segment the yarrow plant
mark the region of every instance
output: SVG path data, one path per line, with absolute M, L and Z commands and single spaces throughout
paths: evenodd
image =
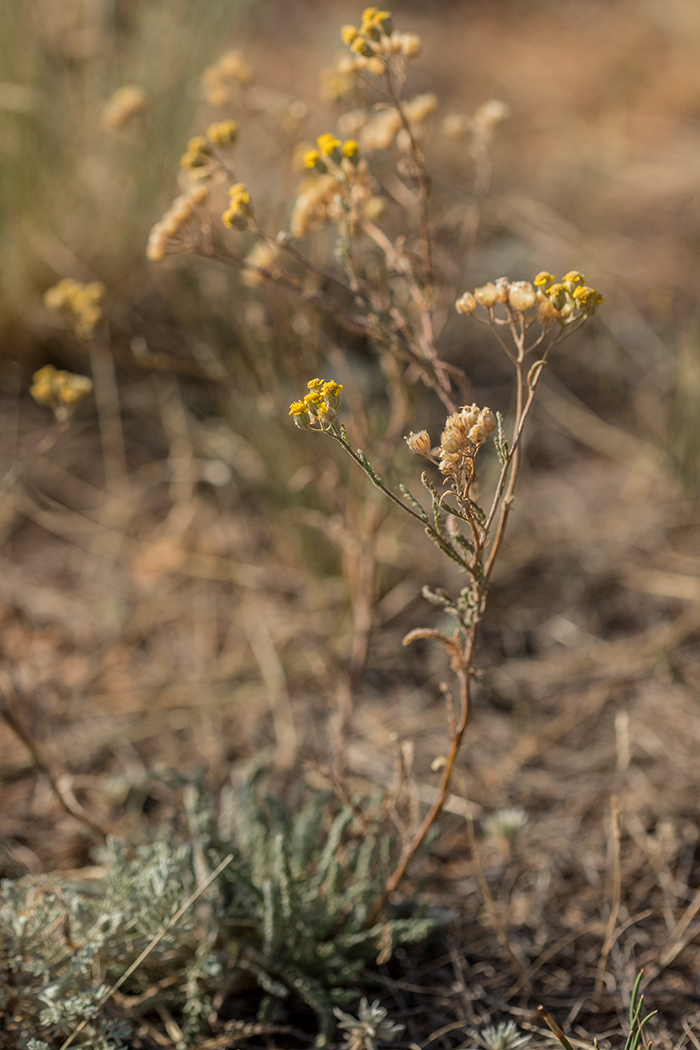
M 568 335 L 583 325 L 604 300 L 598 291 L 586 284 L 583 274 L 572 270 L 559 281 L 551 274 L 542 272 L 531 281 L 511 282 L 504 277 L 462 294 L 455 303 L 458 314 L 474 317 L 490 328 L 515 370 L 515 414 L 507 439 L 504 418 L 487 407 L 465 404 L 447 416 L 438 444 L 434 445 L 427 431 L 412 432 L 405 438 L 410 449 L 442 477 L 442 490 L 426 471 L 421 479 L 432 500 L 429 511 L 401 484 L 401 497 L 388 488 L 374 470 L 363 451 L 350 446 L 345 428 L 337 419 L 342 388 L 334 381 L 311 380 L 305 398 L 290 405 L 290 414 L 298 427 L 332 436 L 367 474 L 374 485 L 423 526 L 425 533 L 447 557 L 458 565 L 466 583 L 455 596 L 444 590 L 423 589 L 424 596 L 456 622 L 454 633 L 427 627 L 413 630 L 403 639 L 406 646 L 419 639 L 433 639 L 445 648 L 458 683 L 457 693 L 446 690 L 449 739 L 447 752 L 436 765 L 442 767 L 441 780 L 434 803 L 406 843 L 370 919 L 375 920 L 402 879 L 442 809 L 448 794 L 454 765 L 470 720 L 474 659 L 479 627 L 485 611 L 489 582 L 511 512 L 520 465 L 523 434 L 550 352 Z M 482 506 L 471 495 L 477 477 L 476 456 L 491 435 L 502 468 L 489 506 Z
M 238 142 L 246 133 L 245 115 L 260 109 L 252 71 L 241 55 L 230 55 L 204 73 L 204 89 L 213 105 L 237 105 L 232 117 L 191 140 L 181 162 L 182 193 L 152 230 L 147 255 L 156 262 L 169 253 L 189 251 L 241 269 L 246 284 L 269 283 L 331 313 L 340 325 L 363 336 L 379 357 L 391 413 L 380 442 L 380 455 L 391 458 L 402 438 L 427 467 L 421 478 L 430 499 L 426 507 L 403 484 L 395 491 L 380 478 L 363 450 L 353 445 L 340 417 L 344 386 L 334 379 L 313 378 L 288 410 L 297 428 L 322 435 L 339 444 L 384 495 L 415 521 L 463 576 L 457 593 L 423 588 L 424 596 L 455 622 L 453 632 L 426 626 L 409 632 L 405 646 L 424 638 L 444 646 L 457 686 L 446 690 L 448 737 L 446 751 L 433 765 L 442 772 L 434 803 L 405 837 L 383 887 L 365 921 L 375 924 L 444 806 L 458 754 L 470 721 L 475 652 L 493 570 L 502 545 L 518 479 L 524 433 L 545 367 L 556 346 L 588 321 L 604 300 L 577 270 L 558 278 L 545 271 L 528 280 L 498 279 L 462 293 L 454 303 L 459 316 L 489 328 L 513 368 L 515 394 L 512 420 L 471 398 L 467 375 L 443 357 L 438 344 L 451 262 L 441 257 L 433 221 L 432 184 L 426 158 L 439 99 L 431 93 L 407 94 L 409 64 L 422 53 L 419 36 L 395 29 L 390 12 L 369 6 L 358 24 L 341 27 L 342 50 L 323 78 L 326 94 L 341 106 L 348 100 L 353 104 L 311 142 L 297 139 L 305 108 L 292 101 L 271 108 L 303 175 L 289 213 L 288 228 L 276 234 L 266 228 L 254 180 L 239 170 Z M 448 137 L 469 139 L 476 169 L 472 197 L 477 206 L 488 188 L 488 152 L 498 125 L 507 117 L 507 106 L 493 99 L 470 117 L 453 113 L 443 125 Z M 419 380 L 440 399 L 447 416 L 437 441 L 424 428 L 408 432 L 412 404 L 407 390 Z M 489 502 L 477 493 L 478 455 L 492 441 L 501 469 Z M 350 421 L 364 443 L 376 441 L 357 411 Z M 472 239 L 476 228 L 472 204 L 460 224 Z M 363 538 L 369 548 L 374 537 L 370 530 Z

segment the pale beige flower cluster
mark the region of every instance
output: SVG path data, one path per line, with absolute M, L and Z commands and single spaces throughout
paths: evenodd
M 198 206 L 207 200 L 209 193 L 209 188 L 200 181 L 191 186 L 176 198 L 162 217 L 153 227 L 149 236 L 146 252 L 147 258 L 152 261 L 161 261 L 167 252 L 179 250 L 174 241 L 193 216 Z
M 88 338 L 94 334 L 102 319 L 101 301 L 106 287 L 100 282 L 83 283 L 70 278 L 64 278 L 44 293 L 44 303 L 50 311 L 67 319 L 71 324 L 76 334 L 82 338 Z
M 428 431 L 409 434 L 405 441 L 413 452 L 426 458 L 436 465 L 444 476 L 450 478 L 463 490 L 467 489 L 474 475 L 473 461 L 479 449 L 496 427 L 496 420 L 489 407 L 480 408 L 475 402 L 469 406 L 463 406 L 456 412 L 447 417 L 438 448 L 433 449 Z
M 136 85 L 124 85 L 115 91 L 106 103 L 102 111 L 102 122 L 104 127 L 111 131 L 119 130 L 136 117 L 141 115 L 146 111 L 147 99 L 144 89 Z
M 250 83 L 253 77 L 253 69 L 243 53 L 238 50 L 228 50 L 216 62 L 205 69 L 201 79 L 207 101 L 212 105 L 219 107 L 224 107 L 234 101 L 239 88 L 245 86 Z
M 300 183 L 290 218 L 290 231 L 293 237 L 301 238 L 311 230 L 321 227 L 328 221 L 335 222 L 346 221 L 351 229 L 356 229 L 365 218 L 373 222 L 381 215 L 385 207 L 385 201 L 375 193 L 367 164 L 362 159 L 355 166 L 346 158 L 341 163 L 345 180 L 341 180 L 333 173 L 309 176 Z

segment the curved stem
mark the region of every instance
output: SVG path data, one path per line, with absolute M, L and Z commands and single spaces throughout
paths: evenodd
M 450 744 L 435 800 L 421 823 L 403 849 L 395 867 L 386 881 L 382 892 L 362 925 L 367 929 L 374 926 L 386 905 L 390 896 L 401 883 L 411 862 L 423 844 L 429 831 L 441 813 L 449 794 L 452 775 L 465 733 L 470 721 L 471 705 L 469 671 L 478 626 L 476 622 L 471 629 L 461 659 L 462 666 L 457 671 L 460 687 L 461 711 L 451 735 Z

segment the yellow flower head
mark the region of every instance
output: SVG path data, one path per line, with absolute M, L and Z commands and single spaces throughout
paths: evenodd
M 534 286 L 539 288 L 555 280 L 554 275 L 545 271 L 541 271 L 536 276 L 533 281 Z
M 246 184 L 240 183 L 232 186 L 229 191 L 230 202 L 229 207 L 223 214 L 222 219 L 225 225 L 230 228 L 235 225 L 240 226 L 245 226 L 246 220 L 251 214 L 249 205 L 250 197 Z
M 199 135 L 193 137 L 189 140 L 187 150 L 182 156 L 180 160 L 180 166 L 184 169 L 190 169 L 204 166 L 209 163 L 211 156 L 210 147 L 205 136 Z
M 386 11 L 381 11 L 374 7 L 369 7 L 363 12 L 360 33 L 368 35 L 375 35 L 379 33 L 387 33 L 390 29 L 384 24 L 389 22 L 391 18 L 391 13 Z
M 558 282 L 546 290 L 546 294 L 552 304 L 557 310 L 561 310 L 567 301 L 567 289 L 564 283 Z
M 320 159 L 320 155 L 319 151 L 315 149 L 312 149 L 305 152 L 303 159 L 305 167 L 312 170 L 318 163 Z
M 347 139 L 342 146 L 342 151 L 345 157 L 352 158 L 358 153 L 360 148 L 358 142 L 353 139 Z
M 45 365 L 34 374 L 30 393 L 35 400 L 52 408 L 58 421 L 68 420 L 77 404 L 90 394 L 93 385 L 91 380 L 87 377 L 63 371 L 59 371 L 52 365 Z
M 335 136 L 329 133 L 325 133 L 317 137 L 317 145 L 320 152 L 323 156 L 329 156 L 335 152 L 341 145 L 341 141 Z
M 595 289 L 585 284 L 577 286 L 572 295 L 582 313 L 589 315 L 593 314 L 597 310 L 598 306 L 604 302 L 604 297 Z
M 102 125 L 109 130 L 117 130 L 123 127 L 136 116 L 143 114 L 147 104 L 147 100 L 145 92 L 142 88 L 136 85 L 124 85 L 115 91 L 105 105 L 102 112 Z
M 351 45 L 358 35 L 358 30 L 355 26 L 349 25 L 343 25 L 340 32 L 343 43 L 347 46 Z
M 234 143 L 237 137 L 239 126 L 236 120 L 229 119 L 212 124 L 207 130 L 207 137 L 210 142 L 217 145 L 230 145 Z
M 576 271 L 570 271 L 562 277 L 563 282 L 568 282 L 577 284 L 580 283 L 585 283 L 585 278 L 580 272 Z

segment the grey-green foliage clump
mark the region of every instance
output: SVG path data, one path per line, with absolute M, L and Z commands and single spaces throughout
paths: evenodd
M 125 1047 L 140 1015 L 158 1021 L 158 1007 L 165 1007 L 177 1021 L 190 1047 L 203 1035 L 215 1035 L 236 1002 L 247 1014 L 240 1020 L 283 1021 L 285 1004 L 310 1007 L 318 1020 L 318 1046 L 329 1042 L 334 1028 L 333 1008 L 355 1000 L 364 965 L 397 944 L 423 940 L 435 923 L 425 918 L 392 919 L 365 930 L 364 922 L 384 883 L 390 844 L 377 819 L 353 805 L 338 809 L 328 797 L 315 795 L 292 809 L 265 795 L 259 775 L 240 787 L 229 787 L 214 799 L 189 790 L 187 835 L 156 833 L 152 841 L 132 847 L 111 840 L 101 858 L 105 873 L 98 879 L 77 884 L 35 880 L 3 881 L 0 900 L 0 1032 L 22 1050 L 55 1050 L 85 1017 L 91 1018 L 72 1045 L 98 1050 Z M 178 919 L 118 991 L 103 1005 L 104 995 L 164 927 L 189 896 L 230 852 L 234 858 L 204 894 Z

